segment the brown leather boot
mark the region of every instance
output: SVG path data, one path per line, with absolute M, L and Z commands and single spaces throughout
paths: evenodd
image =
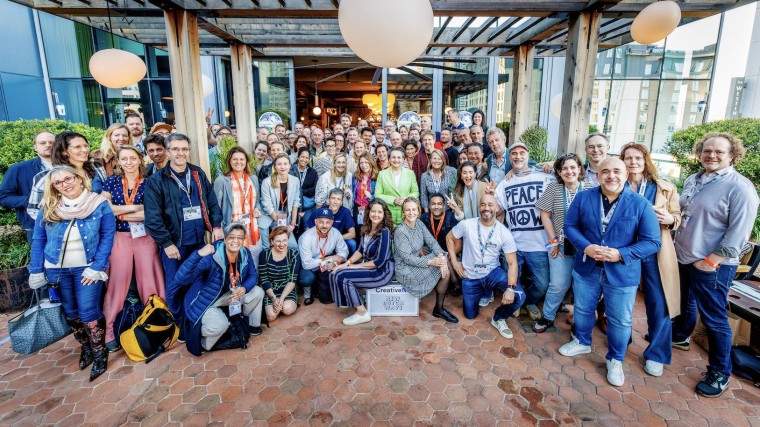
M 79 364 L 80 370 L 83 370 L 93 362 L 94 358 L 93 352 L 90 344 L 90 340 L 85 326 L 80 318 L 71 319 L 66 317 L 66 322 L 73 330 L 73 334 L 75 338 L 81 345 L 81 350 Z
M 90 376 L 90 381 L 94 380 L 106 371 L 108 358 L 108 351 L 105 344 L 105 338 L 106 322 L 104 316 L 95 321 L 89 322 L 85 325 L 88 333 L 94 357 L 94 361 Z

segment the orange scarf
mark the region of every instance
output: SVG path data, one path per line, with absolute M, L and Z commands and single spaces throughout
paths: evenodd
M 241 223 L 243 214 L 249 214 L 250 221 L 248 225 L 248 230 L 245 247 L 249 248 L 257 244 L 260 238 L 260 233 L 254 213 L 255 206 L 253 193 L 254 191 L 248 175 L 244 173 L 242 177 L 244 184 L 244 188 L 241 188 L 240 179 L 234 171 L 230 175 L 231 186 L 233 194 L 232 209 L 232 220 Z M 234 202 L 235 198 L 240 201 L 239 208 Z

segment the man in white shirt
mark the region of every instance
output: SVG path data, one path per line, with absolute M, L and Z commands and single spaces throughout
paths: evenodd
M 306 231 L 299 239 L 299 252 L 302 264 L 302 269 L 299 273 L 299 281 L 304 290 L 304 304 L 309 305 L 313 303 L 311 288 L 313 284 L 317 283 L 317 296 L 322 304 L 333 304 L 333 299 L 329 285 L 329 273 L 335 266 L 344 262 L 348 256 L 348 249 L 340 232 L 333 227 L 334 218 L 332 210 L 327 207 L 323 207 L 314 211 L 315 227 Z
M 534 206 L 543 192 L 546 185 L 552 182 L 554 178 L 538 169 L 533 169 L 529 164 L 529 155 L 528 148 L 523 142 L 516 142 L 509 147 L 509 156 L 513 174 L 511 179 L 501 181 L 495 191 L 500 208 L 505 211 L 505 223 L 512 233 L 517 245 L 518 277 L 524 263 L 528 265 L 532 278 L 532 286 L 526 290 L 526 297 L 525 306 L 531 319 L 536 321 L 542 315 L 536 305 L 544 296 L 548 288 L 549 282 L 549 268 L 547 248 L 548 235 L 543 226 L 540 216 L 540 210 Z
M 498 208 L 497 201 L 494 196 L 487 194 L 481 198 L 479 206 L 480 217 L 464 220 L 458 223 L 446 237 L 447 248 L 453 268 L 462 279 L 463 309 L 465 316 L 470 320 L 478 315 L 478 302 L 482 295 L 493 292 L 495 288 L 504 292 L 500 306 L 496 310 L 491 323 L 503 337 L 510 339 L 514 336 L 506 321 L 515 311 L 519 310 L 524 300 L 524 293 L 517 279 L 518 268 L 515 242 L 509 230 L 495 218 Z M 508 273 L 501 267 L 498 256 L 503 252 L 507 261 Z M 462 262 L 457 260 L 457 249 L 460 244 L 462 248 Z

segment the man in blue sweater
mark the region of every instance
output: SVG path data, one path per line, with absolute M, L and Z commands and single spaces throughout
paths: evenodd
M 25 213 L 35 175 L 51 168 L 51 156 L 55 135 L 47 131 L 41 131 L 36 134 L 33 140 L 33 145 L 38 157 L 34 159 L 12 165 L 4 175 L 0 187 L 0 206 L 15 210 L 17 218 L 26 232 L 28 242 L 31 244 L 35 220 Z

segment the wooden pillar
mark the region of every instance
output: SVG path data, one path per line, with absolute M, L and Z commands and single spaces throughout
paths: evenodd
M 256 139 L 257 122 L 256 118 L 253 77 L 252 51 L 249 46 L 241 44 L 235 44 L 231 46 L 231 62 L 233 95 L 238 144 L 250 153 L 252 153 Z
M 532 78 L 532 73 L 534 58 L 534 46 L 520 45 L 515 52 L 514 59 L 513 77 L 510 126 L 507 144 L 508 146 L 516 142 L 525 129 L 530 125 L 530 109 Z
M 583 161 L 585 157 L 584 139 L 587 135 L 592 101 L 591 99 L 598 48 L 600 23 L 602 18 L 600 13 L 581 13 L 570 18 L 568 36 L 562 98 L 562 108 L 560 118 L 558 150 L 558 155 L 569 153 L 577 153 Z
M 203 98 L 197 16 L 184 10 L 164 11 L 167 36 L 167 40 L 175 116 L 175 126 L 179 132 L 188 136 L 191 140 L 191 162 L 200 167 L 210 176 L 208 145 Z

